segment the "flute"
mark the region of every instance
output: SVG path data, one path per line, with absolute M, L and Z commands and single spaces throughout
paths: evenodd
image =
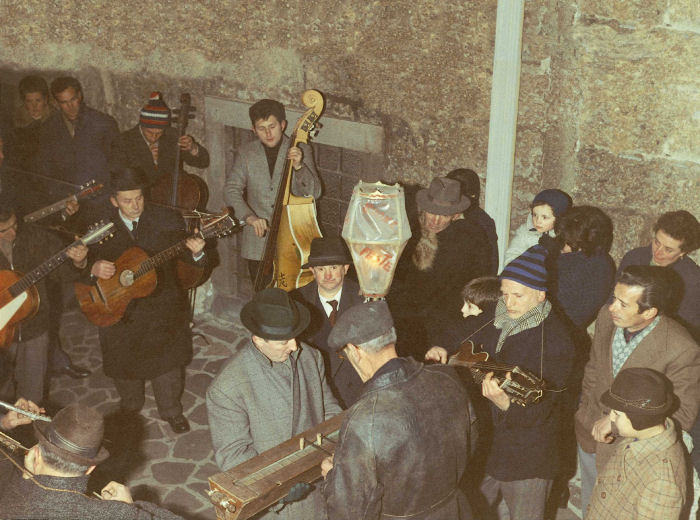
M 1 406 L 9 410 L 17 412 L 30 418 L 33 420 L 39 420 L 49 422 L 52 420 L 50 417 L 24 410 L 13 405 L 0 400 L 0 406 Z

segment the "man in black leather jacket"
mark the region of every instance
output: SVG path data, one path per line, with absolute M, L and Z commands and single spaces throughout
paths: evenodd
M 424 520 L 472 518 L 470 505 L 458 486 L 468 463 L 471 442 L 476 434 L 475 417 L 466 391 L 450 367 L 426 366 L 411 359 L 397 357 L 395 347 L 396 335 L 386 302 L 372 302 L 355 305 L 340 316 L 328 339 L 328 344 L 347 358 L 365 383 L 360 398 L 348 411 L 340 430 L 339 441 L 334 457 L 325 459 L 322 468 L 325 479 L 320 489 L 326 500 L 328 516 L 333 519 L 371 519 L 405 517 Z

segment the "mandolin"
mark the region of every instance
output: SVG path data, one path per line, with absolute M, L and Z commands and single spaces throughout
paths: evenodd
M 86 234 L 41 264 L 25 275 L 16 271 L 8 270 L 0 271 L 0 333 L 0 347 L 7 347 L 13 342 L 15 334 L 15 326 L 23 320 L 31 317 L 37 312 L 40 302 L 38 293 L 35 284 L 61 265 L 68 258 L 67 251 L 72 247 L 80 245 L 88 245 L 96 243 L 104 239 L 113 232 L 114 224 L 110 223 L 99 223 L 91 226 Z
M 469 368 L 476 383 L 481 384 L 488 372 L 494 372 L 493 377 L 513 402 L 522 406 L 528 406 L 538 401 L 542 396 L 546 386 L 544 381 L 529 371 L 513 365 L 490 361 L 488 353 L 484 352 L 475 353 L 475 345 L 469 340 L 462 343 L 458 352 L 449 358 L 448 365 L 463 366 Z M 510 372 L 510 378 L 506 376 Z
M 121 320 L 131 299 L 147 297 L 155 290 L 157 283 L 156 268 L 186 251 L 186 238 L 170 247 L 150 257 L 144 250 L 138 247 L 129 248 L 114 262 L 116 267 L 115 275 L 108 279 L 98 279 L 94 286 L 75 282 L 75 293 L 82 311 L 91 322 L 101 327 L 106 327 L 114 324 Z M 197 236 L 205 239 L 228 236 L 238 224 L 225 212 L 203 225 Z
M 254 283 L 254 290 L 258 292 L 267 286 L 267 282 L 272 278 L 271 286 L 280 288 L 288 292 L 306 285 L 314 278 L 310 269 L 300 269 L 308 260 L 312 238 L 322 237 L 316 217 L 316 209 L 314 197 L 295 196 L 291 191 L 291 182 L 293 170 L 293 162 L 287 158 L 278 190 L 274 211 L 270 223 L 263 254 Z M 290 148 L 297 146 L 301 143 L 308 143 L 309 135 L 315 132 L 324 107 L 324 98 L 317 90 L 309 89 L 303 93 L 302 101 L 308 109 L 299 119 L 290 138 Z
M 89 197 L 97 193 L 103 188 L 103 184 L 96 184 L 95 180 L 92 180 L 80 187 L 80 191 L 72 195 L 24 216 L 22 220 L 26 223 L 29 223 L 37 221 L 66 208 L 66 204 L 71 201 L 77 201 L 84 198 Z

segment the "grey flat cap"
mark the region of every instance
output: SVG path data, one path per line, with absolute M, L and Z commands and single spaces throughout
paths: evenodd
M 340 315 L 328 338 L 328 345 L 335 350 L 343 348 L 349 343 L 357 345 L 364 343 L 381 336 L 390 331 L 394 324 L 389 308 L 385 301 L 374 301 L 355 305 Z

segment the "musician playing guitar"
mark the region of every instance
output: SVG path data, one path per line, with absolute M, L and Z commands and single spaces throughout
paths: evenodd
M 543 518 L 546 498 L 560 468 L 560 430 L 563 419 L 562 405 L 574 360 L 574 344 L 567 326 L 547 299 L 547 272 L 545 266 L 546 249 L 535 245 L 506 266 L 500 276 L 502 297 L 496 304 L 495 319 L 468 337 L 476 345 L 482 345 L 492 362 L 521 367 L 546 382 L 546 389 L 539 400 L 528 406 L 513 405 L 507 393 L 497 384 L 492 373 L 487 374 L 481 386 L 483 394 L 490 402 L 493 431 L 490 450 L 487 455 L 484 478 L 480 490 L 491 507 L 504 496 L 512 518 L 525 519 Z M 479 511 L 478 518 L 489 518 L 487 511 Z
M 255 281 L 256 275 L 265 245 L 265 238 L 273 212 L 286 159 L 292 160 L 294 170 L 291 186 L 293 195 L 319 197 L 321 193 L 321 186 L 310 148 L 302 143 L 299 147 L 289 147 L 289 139 L 284 133 L 287 126 L 285 107 L 277 100 L 264 99 L 252 105 L 249 110 L 253 133 L 258 138 L 244 144 L 238 149 L 231 170 L 227 172 L 224 188 L 224 201 L 233 208 L 237 217 L 249 224 L 243 229 L 242 240 L 242 256 L 247 260 L 251 280 Z
M 117 323 L 99 329 L 99 334 L 105 374 L 113 379 L 121 400 L 120 404 L 122 411 L 128 414 L 138 413 L 144 403 L 144 380 L 151 380 L 160 417 L 168 422 L 176 433 L 188 431 L 190 426 L 184 416 L 180 399 L 184 386 L 184 372 L 192 357 L 192 340 L 189 325 L 189 312 L 186 292 L 178 285 L 174 259 L 163 264 L 157 271 L 157 286 L 150 295 L 131 300 L 123 317 Z M 94 248 L 90 258 L 91 267 L 84 277 L 108 279 L 116 274 L 115 261 L 129 249 L 136 246 L 152 256 L 186 238 L 185 224 L 181 215 L 172 209 L 148 204 L 144 199 L 143 190 L 149 184 L 145 173 L 139 169 L 123 168 L 112 173 L 109 217 L 115 225 L 115 234 L 110 240 Z M 206 257 L 204 251 L 205 241 L 201 238 L 191 237 L 186 240 L 186 252 L 180 259 L 205 267 Z
M 47 369 L 47 355 L 49 343 L 50 309 L 52 303 L 47 293 L 47 280 L 68 280 L 77 278 L 78 272 L 64 265 L 36 283 L 39 299 L 38 311 L 33 316 L 17 325 L 14 340 L 7 350 L 14 361 L 13 377 L 16 388 L 9 391 L 38 403 L 44 399 L 44 380 Z M 14 200 L 0 195 L 0 256 L 0 270 L 30 272 L 65 246 L 56 235 L 36 226 L 26 225 L 18 220 L 14 207 Z M 68 249 L 67 254 L 75 268 L 82 268 L 86 266 L 87 246 L 79 245 Z

